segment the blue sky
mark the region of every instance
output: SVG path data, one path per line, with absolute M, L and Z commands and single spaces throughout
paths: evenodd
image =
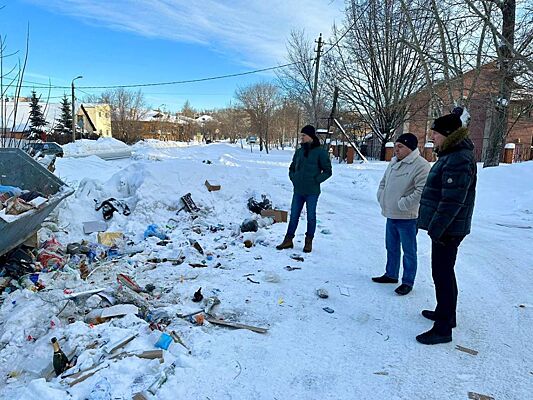
M 4 71 L 15 63 L 25 47 L 26 25 L 30 25 L 30 46 L 28 64 L 25 76 L 26 81 L 47 83 L 50 78 L 53 85 L 69 86 L 73 77 L 84 75 L 75 83 L 80 89 L 76 97 L 81 98 L 87 93 L 100 93 L 101 89 L 84 89 L 83 86 L 98 86 L 186 80 L 242 72 L 274 66 L 285 62 L 285 43 L 291 29 L 305 29 L 309 37 L 317 37 L 320 32 L 327 38 L 333 23 L 341 23 L 343 2 L 339 0 L 307 0 L 235 1 L 128 0 L 0 0 L 5 7 L 0 11 L 0 34 L 7 44 L 7 52 L 20 50 L 20 54 L 4 60 Z M 272 73 L 258 74 L 201 83 L 142 88 L 148 103 L 155 108 L 160 107 L 172 111 L 179 109 L 187 99 L 197 108 L 225 107 L 231 100 L 237 87 L 259 81 L 275 79 Z M 71 92 L 67 89 L 53 89 L 51 96 L 58 97 Z M 29 93 L 32 88 L 25 88 L 23 94 Z

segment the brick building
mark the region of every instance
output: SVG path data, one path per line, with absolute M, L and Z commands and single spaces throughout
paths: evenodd
M 419 92 L 412 96 L 410 102 L 410 110 L 405 123 L 399 130 L 398 134 L 405 132 L 411 132 L 418 136 L 420 150 L 423 151 L 424 145 L 432 138 L 430 129 L 433 118 L 433 107 L 437 107 L 443 110 L 451 110 L 454 104 L 447 104 L 451 92 L 453 99 L 467 98 L 472 87 L 472 94 L 468 107 L 471 118 L 469 129 L 471 139 L 475 146 L 475 153 L 477 161 L 481 161 L 487 146 L 491 127 L 492 113 L 494 109 L 494 103 L 498 93 L 498 71 L 496 63 L 491 63 L 484 66 L 478 71 L 474 70 L 466 73 L 447 85 L 443 83 L 434 86 L 435 97 L 432 104 L 430 100 L 430 91 L 426 89 Z M 514 160 L 519 161 L 533 159 L 533 102 L 532 95 L 521 94 L 517 88 L 509 105 L 509 111 L 508 134 L 505 143 L 516 143 Z

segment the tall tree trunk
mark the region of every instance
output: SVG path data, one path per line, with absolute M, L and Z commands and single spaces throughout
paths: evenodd
M 499 164 L 507 133 L 508 113 L 512 89 L 514 83 L 513 66 L 513 56 L 511 49 L 514 45 L 516 4 L 516 0 L 504 0 L 501 6 L 502 14 L 502 35 L 508 43 L 503 43 L 498 51 L 499 55 L 500 81 L 500 87 L 498 97 L 495 102 L 495 111 L 492 117 L 491 131 L 487 148 L 485 154 L 483 167 L 499 166 Z

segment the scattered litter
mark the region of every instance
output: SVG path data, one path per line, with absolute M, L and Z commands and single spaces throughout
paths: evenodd
M 209 192 L 216 191 L 220 190 L 221 189 L 221 185 L 217 183 L 209 182 L 207 179 L 205 182 L 205 186 L 206 186 Z
M 252 283 L 256 284 L 260 284 L 260 282 L 252 280 L 250 277 L 246 277 L 248 278 L 246 279 Z
M 83 222 L 83 230 L 85 234 L 89 234 L 95 232 L 103 232 L 107 230 L 107 225 L 105 222 L 101 221 L 86 221 L 88 222 Z
M 108 220 L 112 218 L 114 212 L 119 212 L 126 216 L 130 215 L 131 212 L 128 205 L 124 202 L 114 198 L 110 198 L 105 200 L 100 203 L 94 198 L 95 206 L 95 210 L 98 211 L 102 208 L 102 212 L 104 220 Z
M 156 224 L 149 224 L 144 233 L 144 237 L 145 239 L 149 237 L 156 237 L 162 240 L 168 240 L 169 236 Z
M 195 248 L 199 253 L 203 255 L 204 253 L 204 251 L 201 245 L 195 240 L 190 240 L 190 242 L 193 248 Z
M 495 400 L 494 397 L 473 392 L 468 392 L 468 399 L 473 400 Z
M 248 199 L 248 209 L 252 212 L 256 214 L 261 214 L 261 211 L 265 210 L 272 209 L 272 204 L 271 202 L 265 194 L 261 194 L 262 200 L 260 201 L 257 200 L 252 197 Z
M 204 268 L 208 266 L 206 264 L 196 263 L 189 263 L 189 267 L 190 266 L 194 268 Z
M 388 372 L 384 371 L 377 371 L 379 372 L 374 372 L 375 376 L 376 375 L 388 376 L 389 374 Z
M 250 218 L 248 218 L 243 221 L 240 227 L 241 232 L 257 232 L 259 228 L 257 220 Z
M 328 307 L 324 307 L 323 310 L 326 311 L 326 312 L 332 314 L 330 313 L 334 313 L 334 310 Z
M 350 292 L 348 287 L 344 286 L 339 286 L 339 290 L 341 295 L 345 296 L 350 297 Z
M 265 333 L 269 330 L 266 328 L 256 327 L 254 326 L 241 324 L 239 323 L 231 322 L 223 320 L 210 317 L 208 317 L 207 320 L 210 323 L 238 329 L 245 329 L 250 330 L 254 332 L 261 333 Z
M 316 290 L 316 295 L 317 293 L 318 297 L 325 299 L 329 297 L 329 295 L 326 289 L 320 288 Z
M 203 296 L 201 292 L 201 287 L 194 293 L 192 301 L 195 302 L 199 302 L 203 300 Z
M 119 273 L 121 274 L 117 274 L 117 278 L 116 278 L 118 283 L 127 287 L 137 293 L 139 293 L 143 291 L 141 287 L 129 276 L 125 274 Z
M 184 347 L 185 349 L 189 350 L 188 346 L 186 346 L 181 338 L 176 331 L 171 331 L 170 334 L 173 339 L 176 343 L 178 343 Z
M 283 268 L 288 271 L 300 270 L 303 268 L 299 267 L 298 267 L 287 266 Z
M 322 229 L 321 232 L 322 234 L 329 235 L 331 234 L 331 231 L 328 229 Z
M 157 348 L 164 350 L 168 350 L 169 346 L 173 342 L 173 338 L 168 334 L 164 332 L 162 332 L 158 340 L 155 344 L 154 346 Z
M 304 262 L 304 258 L 297 254 L 293 254 L 289 257 L 292 259 L 299 262 Z
M 283 210 L 273 209 L 266 209 L 259 212 L 262 217 L 272 218 L 273 219 L 275 223 L 286 222 L 287 222 L 288 218 L 288 212 Z
M 148 390 L 151 394 L 155 396 L 160 387 L 167 381 L 169 375 L 171 375 L 174 373 L 176 366 L 176 362 L 174 362 L 163 370 L 159 375 L 156 380 L 152 383 L 148 389 Z
M 182 206 L 177 212 L 177 214 L 184 209 L 188 212 L 191 213 L 195 213 L 201 210 L 200 209 L 200 208 L 196 206 L 191 196 L 191 193 L 187 193 L 187 194 L 183 196 L 180 198 L 180 202 Z
M 122 241 L 124 240 L 124 236 L 122 232 L 98 232 L 97 237 L 98 243 L 111 247 L 116 246 Z
M 130 314 L 137 314 L 139 311 L 135 305 L 131 304 L 121 304 L 102 309 L 101 318 L 108 318 Z
M 475 356 L 478 354 L 478 351 L 474 350 L 458 345 L 457 346 L 456 344 L 455 349 L 472 355 Z
M 53 365 L 56 376 L 60 376 L 63 372 L 75 365 L 75 359 L 69 360 L 61 349 L 57 340 L 54 336 L 51 340 L 53 347 Z
M 102 347 L 102 349 L 105 353 L 110 354 L 121 348 L 125 346 L 134 339 L 138 336 L 138 333 L 129 333 L 121 338 L 112 342 L 107 343 L 106 345 Z
M 204 312 L 208 315 L 212 314 L 212 310 L 216 305 L 220 304 L 220 301 L 218 297 L 214 296 L 207 298 L 206 305 Z
M 250 240 L 246 240 L 245 239 L 244 244 L 246 248 L 250 248 L 253 247 L 253 242 Z

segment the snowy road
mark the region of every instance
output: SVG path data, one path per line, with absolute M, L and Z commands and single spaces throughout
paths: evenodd
M 142 287 L 149 282 L 161 287 L 172 312 L 194 310 L 196 306 L 189 299 L 200 285 L 204 294 L 217 294 L 221 301 L 215 313 L 252 325 L 270 327 L 265 335 L 243 330 L 231 330 L 211 325 L 199 327 L 177 318 L 172 322 L 193 351 L 189 356 L 174 346 L 165 356 L 165 366 L 177 358 L 179 367 L 157 394 L 160 399 L 466 399 L 469 391 L 489 395 L 499 400 L 528 398 L 533 389 L 533 233 L 533 162 L 480 170 L 477 202 L 472 233 L 461 245 L 456 269 L 459 288 L 458 323 L 452 343 L 429 347 L 418 344 L 414 337 L 432 325 L 419 314 L 422 309 L 434 307 L 434 291 L 430 269 L 430 242 L 425 232 L 419 232 L 419 270 L 413 292 L 405 297 L 396 296 L 393 285 L 375 285 L 369 278 L 383 273 L 385 263 L 384 222 L 374 195 L 387 163 L 333 165 L 333 177 L 323 185 L 318 208 L 319 223 L 313 253 L 302 255 L 304 222 L 300 222 L 295 251 L 277 252 L 274 247 L 284 236 L 286 224 L 278 224 L 243 237 L 231 237 L 231 224 L 237 225 L 250 215 L 245 205 L 249 196 L 267 193 L 278 208 L 289 209 L 292 188 L 286 173 L 293 152 L 285 150 L 266 155 L 223 144 L 182 148 L 137 148 L 133 159 L 108 162 L 92 157 L 83 160 L 66 158 L 57 161 L 57 175 L 77 188 L 77 193 L 62 204 L 57 213 L 58 223 L 69 231 L 58 236 L 64 242 L 82 239 L 81 221 L 98 219 L 92 198 L 112 197 L 128 199 L 134 212 L 128 217 L 116 215 L 108 230 L 123 232 L 136 242 L 142 242 L 142 233 L 149 223 L 168 224 L 180 196 L 190 191 L 197 205 L 210 210 L 206 221 L 226 226 L 225 231 L 197 235 L 186 230 L 184 219 L 169 232 L 174 243 L 163 248 L 148 240 L 146 253 L 168 258 L 184 248 L 179 245 L 191 235 L 216 255 L 224 268 L 193 268 L 163 264 L 154 270 L 124 265 Z M 3 359 L 37 353 L 52 357 L 45 340 L 51 335 L 73 337 L 80 343 L 97 334 L 126 329 L 142 333 L 130 346 L 147 350 L 157 339 L 142 320 L 134 317 L 89 328 L 80 323 L 63 325 L 60 332 L 43 333 L 42 344 L 19 341 L 0 350 Z M 110 381 L 114 398 L 131 398 L 131 386 L 143 376 L 153 379 L 161 368 L 156 361 L 124 359 L 69 390 L 72 399 L 85 398 L 103 375 Z M 39 390 L 39 399 L 51 398 L 64 389 L 58 381 L 26 383 L 35 378 L 28 375 L 3 386 L 0 397 L 21 398 Z M 12 329 L 7 300 L 0 311 L 2 335 Z M 209 193 L 202 184 L 207 178 L 221 183 L 222 191 Z M 319 299 L 314 292 L 318 288 L 328 289 L 329 299 Z M 105 283 L 106 271 L 94 275 L 95 286 Z M 455 349 L 456 344 L 479 352 L 475 356 Z M 250 237 L 257 245 L 246 250 L 241 243 Z M 289 257 L 295 252 L 304 256 L 305 262 L 296 262 Z M 188 261 L 200 257 L 186 249 Z M 69 288 L 81 281 L 63 280 Z M 227 250 L 214 250 L 221 243 L 227 243 Z M 3 364 L 0 371 L 4 377 L 10 369 Z M 332 315 L 322 310 L 324 306 L 336 310 Z M 198 274 L 194 281 L 179 278 Z M 246 280 L 248 273 L 259 285 Z M 285 271 L 288 265 L 302 270 Z

